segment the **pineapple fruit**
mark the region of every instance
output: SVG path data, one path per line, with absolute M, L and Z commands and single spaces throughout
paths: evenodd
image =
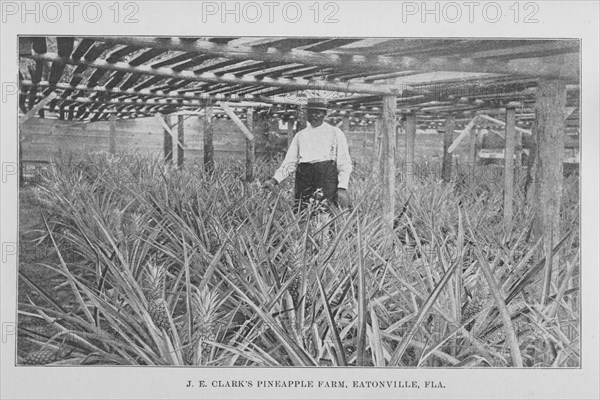
M 41 350 L 29 353 L 22 359 L 22 364 L 27 365 L 44 365 L 49 364 L 55 362 L 59 360 L 59 356 L 58 351 L 54 350 Z
M 147 280 L 149 289 L 148 296 L 148 311 L 152 320 L 159 329 L 163 329 L 168 332 L 170 329 L 170 314 L 168 305 L 164 298 L 165 284 L 165 276 L 166 270 L 164 266 L 159 266 L 148 263 Z
M 60 347 L 55 349 L 46 349 L 42 348 L 41 350 L 35 351 L 29 353 L 22 359 L 21 364 L 26 365 L 45 365 L 53 363 L 58 361 L 66 357 L 71 353 L 72 349 Z
M 218 321 L 219 315 L 218 310 L 219 300 L 217 291 L 211 291 L 207 286 L 200 289 L 196 288 L 192 295 L 192 310 L 193 316 L 192 337 L 189 339 L 189 329 L 185 325 L 182 329 L 184 336 L 184 342 L 188 342 L 187 345 L 186 360 L 188 364 L 196 365 L 194 364 L 202 365 L 206 363 L 210 356 L 211 346 L 207 341 L 215 341 L 218 330 Z
M 468 300 L 464 307 L 462 311 L 461 324 L 463 324 L 470 319 L 478 314 L 483 308 L 487 302 L 490 297 L 490 293 L 489 288 L 485 282 L 484 283 L 481 279 L 476 282 L 473 295 L 470 300 Z

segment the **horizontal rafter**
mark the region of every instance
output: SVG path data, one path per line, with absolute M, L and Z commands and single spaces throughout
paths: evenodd
M 190 81 L 255 85 L 259 86 L 284 88 L 290 91 L 301 90 L 324 90 L 337 92 L 382 94 L 401 94 L 401 89 L 392 85 L 379 85 L 356 83 L 344 83 L 325 81 L 312 81 L 304 79 L 272 78 L 266 77 L 260 80 L 250 76 L 237 77 L 226 74 L 219 76 L 211 72 L 205 72 L 198 74 L 191 71 L 174 71 L 169 68 L 162 68 L 154 69 L 148 66 L 141 66 L 133 67 L 126 63 L 109 63 L 103 60 L 93 61 L 88 61 L 84 59 L 75 60 L 71 58 L 61 57 L 54 53 L 46 53 L 44 54 L 32 54 L 29 58 L 40 61 L 63 62 L 67 64 L 128 73 L 134 73 L 186 80 Z

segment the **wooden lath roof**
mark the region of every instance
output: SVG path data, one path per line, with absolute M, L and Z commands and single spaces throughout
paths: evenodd
M 253 102 L 257 105 L 275 105 L 292 112 L 294 105 L 301 104 L 307 91 L 319 91 L 329 97 L 336 112 L 376 116 L 380 110 L 382 94 L 396 94 L 400 112 L 415 112 L 426 118 L 454 114 L 460 115 L 497 109 L 511 102 L 518 102 L 523 110 L 530 108 L 535 96 L 536 81 L 541 78 L 559 78 L 570 82 L 574 95 L 569 96 L 570 106 L 578 107 L 579 59 L 579 40 L 519 40 L 315 38 L 261 37 L 236 38 L 64 37 L 20 37 L 21 72 L 21 96 L 19 104 L 24 113 L 32 109 L 40 100 L 54 92 L 59 95 L 42 109 L 69 120 L 103 120 L 116 111 L 118 118 L 133 118 L 183 110 L 196 110 L 214 101 Z

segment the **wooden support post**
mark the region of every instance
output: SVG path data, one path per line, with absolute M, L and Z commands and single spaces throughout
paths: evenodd
M 110 115 L 110 126 L 109 147 L 109 154 L 115 154 L 116 152 L 116 112 L 112 112 Z
M 384 164 L 382 153 L 382 134 L 381 130 L 382 122 L 381 117 L 375 121 L 374 125 L 373 140 L 373 144 L 371 160 L 373 170 L 373 174 L 375 179 L 382 176 L 383 172 L 383 162 Z
M 177 151 L 175 152 L 176 158 L 176 164 L 178 167 L 182 167 L 184 163 L 184 150 L 183 146 L 184 142 L 184 125 L 185 115 L 178 115 L 178 138 L 176 146 L 177 146 Z
M 504 165 L 504 225 L 505 233 L 508 234 L 512 228 L 513 208 L 514 186 L 514 167 L 515 133 L 516 113 L 514 108 L 507 108 L 506 113 L 505 140 Z
M 294 135 L 294 121 L 290 119 L 290 120 L 287 121 L 287 147 L 289 148 L 293 139 Z
M 395 95 L 387 95 L 383 97 L 383 111 L 381 123 L 382 143 L 382 151 L 383 149 L 382 159 L 384 160 L 382 181 L 383 185 L 383 217 L 386 224 L 392 229 L 395 216 L 395 188 L 396 166 L 395 168 L 397 126 L 396 119 L 396 114 L 397 100 Z
M 563 189 L 563 175 L 564 143 L 566 133 L 564 115 L 563 111 L 566 104 L 566 86 L 564 82 L 559 80 L 546 80 L 542 79 L 538 83 L 535 108 L 536 112 L 535 131 L 536 146 L 533 176 L 533 182 L 535 213 L 534 231 L 537 237 L 543 236 L 544 250 L 544 255 L 549 254 L 553 246 L 561 239 L 560 224 L 560 207 Z M 546 302 L 548 298 L 553 269 L 557 264 L 557 256 L 547 260 L 541 297 L 542 303 Z
M 254 179 L 255 159 L 255 147 L 256 139 L 254 138 L 251 139 L 247 138 L 246 141 L 246 181 L 251 183 Z M 254 108 L 248 108 L 246 116 L 246 126 L 250 132 L 254 132 Z
M 170 121 L 171 119 L 169 115 L 163 115 L 162 118 L 167 127 L 163 126 L 163 149 L 164 159 L 166 163 L 171 163 L 173 158 L 173 144 L 171 132 L 165 128 L 170 126 Z
M 448 116 L 445 121 L 445 129 L 443 147 L 442 172 L 442 179 L 446 182 L 451 181 L 452 177 L 452 153 L 448 152 L 449 149 L 453 141 L 454 129 L 454 116 Z
M 212 107 L 206 107 L 206 112 L 204 118 L 203 140 L 204 154 L 204 167 L 206 172 L 210 174 L 214 171 L 215 164 L 214 163 L 214 154 L 213 137 L 212 114 Z
M 473 128 L 470 133 L 469 140 L 469 148 L 468 161 L 470 165 L 474 167 L 477 161 L 477 154 L 478 134 L 479 128 Z
M 416 117 L 412 112 L 406 115 L 405 127 L 406 125 L 405 134 L 405 151 L 406 173 L 406 184 L 407 188 L 412 187 L 414 182 L 415 160 L 415 152 L 416 130 Z

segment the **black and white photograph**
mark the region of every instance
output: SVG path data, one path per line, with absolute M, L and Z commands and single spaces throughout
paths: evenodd
M 524 2 L 14 2 L 2 2 L 2 398 L 594 398 L 598 393 L 598 3 Z M 580 30 L 573 19 L 558 27 L 561 13 L 581 17 Z

